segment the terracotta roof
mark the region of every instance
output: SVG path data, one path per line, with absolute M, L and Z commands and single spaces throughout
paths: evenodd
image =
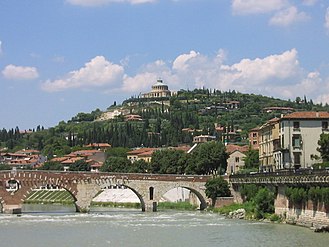
M 148 157 L 152 156 L 152 155 L 155 150 L 149 150 L 151 151 L 147 151 L 142 153 L 136 154 L 140 157 Z
M 68 157 L 56 157 L 52 159 L 49 161 L 56 162 L 62 162 L 68 159 Z
M 96 147 L 103 148 L 107 148 L 111 147 L 111 145 L 107 143 L 91 143 L 87 145 L 84 146 L 87 147 Z
M 127 152 L 128 155 L 136 155 L 146 152 L 155 150 L 155 148 L 141 148 L 137 149 Z
M 81 157 L 73 157 L 75 158 L 70 158 L 60 163 L 65 164 L 71 164 L 76 163 L 74 162 L 84 159 Z
M 306 112 L 295 112 L 284 116 L 280 119 L 329 119 L 329 113 L 327 112 L 316 112 L 314 111 L 308 112 L 304 111 Z
M 248 145 L 241 146 L 233 144 L 228 144 L 226 147 L 226 152 L 230 154 L 236 151 L 239 151 L 243 153 L 248 151 L 249 147 Z

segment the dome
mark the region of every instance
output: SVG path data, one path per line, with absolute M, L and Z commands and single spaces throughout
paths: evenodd
M 166 83 L 165 85 L 161 79 L 156 80 L 158 81 L 152 86 L 167 86 Z

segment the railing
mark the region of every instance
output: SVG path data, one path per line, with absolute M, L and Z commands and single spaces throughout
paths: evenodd
M 329 175 L 329 169 L 301 169 L 293 170 L 295 169 L 291 169 L 289 170 L 280 170 L 273 172 L 264 172 L 245 174 L 235 174 L 230 176 L 230 178 L 242 178 L 257 177 L 261 177 L 280 176 L 287 176 L 306 175 Z

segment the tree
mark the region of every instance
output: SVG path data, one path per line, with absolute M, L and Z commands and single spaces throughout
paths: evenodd
M 195 174 L 225 174 L 227 167 L 227 161 L 228 155 L 226 152 L 225 146 L 220 142 L 213 141 L 200 144 L 192 154 L 192 157 L 189 159 L 189 163 L 187 168 L 186 173 Z
M 145 160 L 141 159 L 142 160 L 138 160 L 132 163 L 129 167 L 128 172 L 133 173 L 147 173 L 149 169 L 150 166 L 149 165 Z
M 221 177 L 219 176 L 220 177 L 215 177 L 207 181 L 205 185 L 206 189 L 205 192 L 207 196 L 207 197 L 212 199 L 212 206 L 214 206 L 216 201 L 217 196 L 218 197 L 222 197 L 231 196 L 231 195 L 229 187 L 228 182 Z
M 186 155 L 183 151 L 179 150 L 174 150 L 167 149 L 163 150 L 157 151 L 152 154 L 152 157 L 150 165 L 150 169 L 152 173 L 169 174 L 180 174 L 184 173 L 186 165 L 186 159 L 185 155 Z
M 329 134 L 322 133 L 320 136 L 320 140 L 318 142 L 319 147 L 316 149 L 319 151 L 324 162 L 328 162 L 329 160 Z
M 58 162 L 50 161 L 46 162 L 45 162 L 43 166 L 39 169 L 42 170 L 63 170 L 63 166 Z
M 250 147 L 252 146 L 249 146 L 249 148 L 247 152 L 245 153 L 246 157 L 244 159 L 245 165 L 245 169 L 259 168 L 259 154 L 258 150 L 255 150 Z
M 255 207 L 255 215 L 257 219 L 265 218 L 265 214 L 268 213 L 274 213 L 274 201 L 275 197 L 273 192 L 266 188 L 261 188 L 257 193 L 254 199 Z
M 0 170 L 9 170 L 12 168 L 8 165 L 3 163 L 0 163 Z
M 121 157 L 109 157 L 100 169 L 101 172 L 128 172 L 132 164 L 131 163 L 128 159 Z
M 69 166 L 69 170 L 72 171 L 90 171 L 91 169 L 91 168 L 90 164 L 85 161 L 84 159 L 79 159 L 81 160 L 78 160 Z

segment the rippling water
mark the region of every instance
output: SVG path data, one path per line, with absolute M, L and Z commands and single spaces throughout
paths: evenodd
M 168 211 L 153 213 L 143 213 L 136 210 L 125 210 L 115 209 L 82 214 L 75 213 L 73 208 L 60 206 L 52 208 L 52 212 L 42 212 L 49 210 L 48 206 L 42 210 L 27 211 L 20 216 L 0 214 L 0 246 L 51 247 L 65 246 L 69 247 L 82 246 L 121 246 L 125 247 L 138 246 L 148 247 L 175 246 L 179 247 L 188 246 L 194 246 L 211 247 L 216 246 L 227 247 L 231 246 L 238 247 L 275 247 L 299 247 L 303 246 L 322 247 L 329 245 L 329 234 L 323 233 L 315 233 L 306 228 L 287 225 L 245 221 L 241 220 L 230 220 L 215 214 L 204 212 L 186 212 Z

